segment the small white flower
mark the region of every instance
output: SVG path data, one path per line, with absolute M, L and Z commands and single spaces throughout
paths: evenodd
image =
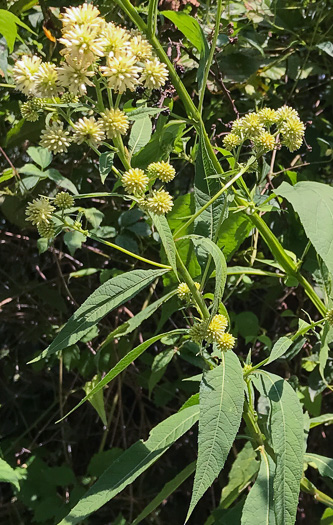
M 70 59 L 68 59 L 67 63 L 65 62 L 57 69 L 58 73 L 58 79 L 60 86 L 66 87 L 69 91 L 75 95 L 79 94 L 82 96 L 86 94 L 87 90 L 87 86 L 91 86 L 95 85 L 88 79 L 94 76 L 94 71 L 89 71 L 81 66 L 80 64 Z
M 73 139 L 77 144 L 81 144 L 85 142 L 94 147 L 97 147 L 105 138 L 103 129 L 103 125 L 101 121 L 96 121 L 94 117 L 86 118 L 88 117 L 83 117 L 78 120 L 74 125 L 74 134 Z
M 58 77 L 56 69 L 56 65 L 52 63 L 47 62 L 41 64 L 37 72 L 34 77 L 35 83 L 35 92 L 37 96 L 42 97 L 49 97 L 56 96 L 58 92 L 57 83 Z
M 145 86 L 149 89 L 156 89 L 164 85 L 168 78 L 168 74 L 166 66 L 158 61 L 155 57 L 153 60 L 148 60 L 145 64 L 145 66 L 140 80 L 145 83 Z
M 66 8 L 66 12 L 60 16 L 61 18 L 64 29 L 68 29 L 70 26 L 79 25 L 77 26 L 84 25 L 91 27 L 99 27 L 103 23 L 103 19 L 99 17 L 100 12 L 97 8 L 91 4 L 85 3 L 77 7 Z
M 117 52 L 121 53 L 128 49 L 130 45 L 129 39 L 130 35 L 126 30 L 110 22 L 105 25 L 101 34 L 101 38 L 103 42 L 104 46 L 104 51 L 106 56 L 113 56 L 117 54 Z
M 31 94 L 33 92 L 35 85 L 34 76 L 37 72 L 39 68 L 41 63 L 41 59 L 36 56 L 29 57 L 31 56 L 24 55 L 21 59 L 16 62 L 13 71 L 13 75 L 14 79 L 17 89 L 27 95 Z
M 51 125 L 47 126 L 45 130 L 42 131 L 41 136 L 40 145 L 45 148 L 54 153 L 54 154 L 67 152 L 67 150 L 71 142 L 70 133 L 66 130 L 63 129 L 63 122 L 53 122 Z
M 137 60 L 143 62 L 149 59 L 151 59 L 152 55 L 152 47 L 146 39 L 145 39 L 138 33 L 133 36 L 130 41 L 130 50 L 133 56 L 135 56 Z
M 103 127 L 106 133 L 108 138 L 115 138 L 118 134 L 122 135 L 126 134 L 129 127 L 129 123 L 127 115 L 124 112 L 117 108 L 112 108 L 110 109 L 106 109 L 104 113 L 101 114 L 101 118 L 103 123 Z
M 108 86 L 116 92 L 123 93 L 129 88 L 132 92 L 138 83 L 138 76 L 141 69 L 135 65 L 137 60 L 130 54 L 118 55 L 120 56 L 109 57 L 107 60 L 107 65 L 100 68 L 104 76 L 106 76 L 108 80 Z
M 95 61 L 98 57 L 102 57 L 104 54 L 104 44 L 103 39 L 99 38 L 98 33 L 94 27 L 78 26 L 73 26 L 62 35 L 64 36 L 58 40 L 66 47 L 60 53 L 70 58 L 72 61 L 76 61 L 84 66 L 87 66 Z

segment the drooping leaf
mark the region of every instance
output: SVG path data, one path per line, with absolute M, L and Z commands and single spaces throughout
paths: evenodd
M 321 424 L 326 424 L 324 423 L 332 424 L 333 422 L 333 414 L 331 413 L 327 413 L 329 414 L 324 414 L 320 416 L 311 418 L 310 421 L 310 429 L 315 427 Z
M 92 396 L 91 393 L 94 388 L 100 381 L 100 376 L 99 378 L 97 374 L 91 381 L 87 382 L 84 386 L 84 390 L 91 404 L 97 412 L 102 421 L 105 426 L 107 425 L 107 421 L 104 403 L 104 398 L 102 389 L 96 392 Z
M 149 141 L 151 137 L 152 131 L 152 123 L 150 117 L 146 117 L 139 120 L 135 121 L 132 127 L 129 139 L 129 148 L 132 155 L 140 151 Z
M 172 268 L 176 276 L 178 275 L 177 268 L 176 252 L 176 248 L 174 240 L 167 220 L 164 215 L 157 215 L 154 213 L 150 213 L 153 222 L 161 239 L 168 261 Z
M 226 281 L 227 273 L 227 268 L 225 258 L 222 251 L 218 248 L 216 244 L 209 239 L 194 235 L 189 236 L 195 246 L 204 249 L 207 253 L 211 255 L 215 264 L 216 273 L 215 280 L 215 288 L 213 304 L 212 313 L 214 314 L 218 310 L 220 302 L 222 298 Z
M 186 520 L 187 522 L 197 503 L 219 474 L 223 467 L 238 430 L 241 420 L 244 398 L 244 384 L 242 370 L 238 357 L 231 350 L 222 355 L 223 359 L 222 364 L 204 373 L 200 388 L 200 412 L 198 446 L 198 458 L 191 501 Z
M 69 346 L 77 342 L 108 313 L 133 297 L 144 288 L 150 284 L 157 278 L 164 274 L 167 270 L 134 270 L 125 274 L 119 275 L 109 280 L 92 293 L 88 298 L 71 317 L 56 337 L 49 347 L 31 362 L 35 362 Z
M 76 410 L 84 403 L 101 390 L 111 381 L 116 377 L 123 371 L 136 359 L 153 344 L 164 337 L 167 333 L 163 333 L 153 337 L 142 343 L 129 352 L 96 384 L 93 387 L 85 397 L 71 410 L 61 419 L 57 422 L 61 421 L 66 418 Z M 186 331 L 179 329 L 169 333 L 180 335 Z
M 99 171 L 102 184 L 104 184 L 106 178 L 109 174 L 111 171 L 113 164 L 114 157 L 114 153 L 109 151 L 110 152 L 105 152 L 100 155 L 99 160 Z
M 319 455 L 311 453 L 305 453 L 304 459 L 308 464 L 317 469 L 322 476 L 326 476 L 333 479 L 333 459 Z
M 63 238 L 66 245 L 67 246 L 69 251 L 72 256 L 74 255 L 77 249 L 81 248 L 82 244 L 86 240 L 86 236 L 80 232 L 76 231 L 72 231 L 74 232 L 67 232 L 65 233 Z
M 296 514 L 303 466 L 304 444 L 304 426 L 302 408 L 296 393 L 287 381 L 276 375 L 261 371 L 256 374 L 259 380 L 260 386 L 255 381 L 255 386 L 259 387 L 261 394 L 266 397 L 270 405 L 269 428 L 273 449 L 276 456 L 276 471 L 274 479 L 274 499 L 276 520 L 278 524 L 294 525 Z
M 298 214 L 307 236 L 331 273 L 333 273 L 333 187 L 318 182 L 310 181 L 302 181 L 292 186 L 285 182 L 282 183 L 275 192 L 289 201 Z
M 116 460 L 111 465 L 70 512 L 68 516 L 61 521 L 59 525 L 74 525 L 82 521 L 93 512 L 98 509 L 110 500 L 136 479 L 167 451 L 170 446 L 193 426 L 198 419 L 199 415 L 199 407 L 196 405 L 187 408 L 171 416 L 159 424 L 151 431 L 150 436 L 147 441 L 138 441 L 127 450 Z
M 59 186 L 64 189 L 69 191 L 74 194 L 78 193 L 78 191 L 75 185 L 67 178 L 62 175 L 59 171 L 52 168 L 49 169 L 43 172 L 44 176 L 45 176 L 56 183 Z
M 171 481 L 167 482 L 163 488 L 157 495 L 145 508 L 139 515 L 132 523 L 131 525 L 137 525 L 140 523 L 160 505 L 190 476 L 195 470 L 196 462 L 192 462 L 173 478 Z
M 266 365 L 267 365 L 279 358 L 285 353 L 292 344 L 294 342 L 289 338 L 284 336 L 284 337 L 279 338 L 277 342 L 274 345 L 271 352 L 267 362 Z
M 261 456 L 261 460 L 259 472 L 256 480 L 247 497 L 244 505 L 242 514 L 241 525 L 275 525 L 276 521 L 275 519 L 273 499 L 273 483 L 275 468 L 274 460 L 266 453 L 265 448 L 259 448 Z

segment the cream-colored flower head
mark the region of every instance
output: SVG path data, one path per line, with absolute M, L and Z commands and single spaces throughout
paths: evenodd
M 86 141 L 90 146 L 96 147 L 105 139 L 102 121 L 96 121 L 94 117 L 86 118 L 88 117 L 82 117 L 73 125 L 74 131 L 73 139 L 77 144 L 81 144 Z
M 184 282 L 182 282 L 178 285 L 177 290 L 177 294 L 179 299 L 189 301 L 191 298 L 191 293 L 190 289 L 186 283 Z M 196 282 L 194 284 L 198 291 L 200 288 L 200 284 Z
M 15 65 L 13 69 L 13 77 L 15 82 L 16 88 L 22 92 L 26 95 L 33 93 L 35 85 L 34 77 L 38 70 L 41 64 L 41 59 L 36 56 L 32 56 L 23 55 L 20 60 L 16 61 Z
M 232 350 L 234 348 L 236 341 L 232 334 L 228 333 L 222 333 L 216 342 L 219 349 L 222 351 Z
M 53 122 L 51 125 L 47 126 L 45 130 L 42 131 L 41 136 L 40 145 L 55 154 L 67 152 L 68 147 L 69 147 L 72 140 L 68 131 L 63 129 L 64 124 L 61 122 Z
M 91 4 L 85 3 L 77 7 L 64 8 L 66 9 L 65 13 L 60 15 L 64 30 L 66 30 L 71 27 L 75 25 L 79 26 L 83 25 L 89 27 L 99 27 L 103 21 L 103 19 L 99 18 L 100 11 L 96 7 Z
M 68 56 L 67 62 L 63 62 L 61 67 L 57 68 L 58 74 L 58 80 L 60 86 L 65 87 L 73 94 L 82 96 L 86 94 L 87 90 L 87 86 L 91 86 L 95 85 L 91 82 L 90 78 L 94 76 L 94 71 L 89 71 L 76 61 L 71 60 Z
M 55 206 L 60 209 L 66 209 L 70 208 L 74 206 L 74 200 L 73 196 L 68 193 L 63 191 L 58 193 L 55 198 L 54 201 Z
M 166 66 L 162 63 L 161 63 L 155 58 L 146 62 L 140 79 L 145 85 L 149 89 L 155 89 L 159 88 L 164 85 L 168 78 L 168 74 Z
M 167 183 L 174 179 L 175 177 L 176 172 L 173 166 L 168 163 L 169 162 L 159 161 L 161 162 L 150 163 L 147 169 L 148 176 L 152 178 L 158 178 L 162 181 Z
M 42 97 L 51 97 L 56 96 L 58 92 L 58 87 L 57 85 L 58 77 L 55 63 L 45 62 L 40 65 L 40 66 L 37 72 L 34 77 L 35 85 L 35 92 L 37 96 Z
M 238 135 L 235 133 L 231 132 L 226 135 L 223 140 L 223 145 L 226 150 L 230 151 L 241 144 L 242 142 L 242 138 Z
M 242 136 L 243 128 L 243 118 L 239 118 L 232 122 L 232 133 L 236 135 Z
M 74 26 L 69 28 L 59 40 L 65 47 L 60 53 L 68 57 L 73 61 L 76 61 L 83 66 L 87 66 L 94 62 L 98 57 L 102 57 L 104 54 L 104 41 L 98 36 L 98 32 L 95 27 L 79 26 Z
M 292 152 L 300 148 L 302 144 L 305 131 L 305 127 L 302 121 L 297 117 L 292 116 L 282 123 L 280 129 L 282 137 L 281 142 Z
M 281 122 L 288 119 L 292 117 L 297 118 L 299 118 L 299 115 L 297 111 L 289 106 L 285 105 L 281 107 L 276 111 L 277 118 L 277 122 Z
M 112 88 L 116 92 L 123 93 L 128 89 L 133 91 L 138 83 L 139 73 L 141 69 L 135 65 L 137 60 L 131 54 L 123 54 L 118 56 L 108 57 L 107 61 L 107 65 L 100 68 L 104 76 L 107 77 L 108 87 Z
M 255 113 L 249 113 L 241 119 L 241 131 L 243 135 L 247 138 L 253 139 L 256 136 L 264 132 L 265 130 L 260 119 L 259 115 Z M 234 132 L 234 127 L 233 130 Z
M 209 342 L 217 342 L 222 333 L 224 333 L 227 327 L 228 323 L 227 319 L 224 315 L 220 314 L 216 314 L 212 319 L 209 324 L 207 331 L 207 338 Z
M 152 193 L 152 196 L 147 199 L 146 203 L 147 209 L 157 215 L 161 215 L 167 213 L 172 209 L 173 205 L 173 201 L 171 195 L 165 190 L 161 189 Z
M 144 171 L 138 168 L 131 168 L 124 173 L 121 179 L 122 184 L 125 189 L 128 193 L 135 195 L 144 193 L 147 187 L 149 180 L 147 176 L 145 175 Z
M 274 150 L 276 144 L 275 139 L 273 135 L 266 131 L 264 131 L 264 132 L 257 136 L 254 140 L 255 145 L 259 148 L 264 152 L 266 152 Z
M 51 205 L 49 200 L 45 196 L 40 198 L 36 199 L 29 203 L 26 209 L 26 220 L 37 226 L 42 223 L 49 223 L 51 218 L 52 218 L 52 214 L 55 209 L 55 207 Z
M 128 118 L 124 112 L 117 108 L 113 108 L 109 109 L 106 109 L 104 113 L 101 114 L 101 117 L 104 129 L 108 138 L 115 138 L 118 134 L 125 135 L 129 127 L 129 123 Z
M 137 61 L 144 62 L 152 58 L 152 47 L 146 39 L 144 39 L 139 33 L 133 35 L 130 41 L 130 50 L 132 55 L 136 57 Z
M 257 113 L 262 124 L 269 127 L 275 123 L 277 122 L 278 118 L 277 112 L 273 109 L 267 107 L 258 111 L 258 113 Z
M 106 24 L 102 31 L 101 35 L 104 45 L 104 52 L 106 56 L 112 56 L 120 54 L 129 48 L 130 44 L 129 40 L 130 36 L 128 31 L 119 26 L 117 26 L 111 22 Z

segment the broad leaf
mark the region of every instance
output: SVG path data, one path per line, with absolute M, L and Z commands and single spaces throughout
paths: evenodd
M 176 248 L 175 243 L 167 220 L 164 215 L 157 215 L 153 213 L 149 213 L 160 237 L 166 254 L 167 259 L 177 277 L 178 273 L 177 271 Z
M 52 153 L 47 150 L 46 148 L 40 147 L 29 147 L 27 151 L 28 154 L 32 159 L 41 169 L 41 170 L 45 170 L 50 164 L 52 161 Z
M 4 460 L 0 458 L 0 482 L 10 483 L 14 485 L 17 489 L 18 490 L 20 490 L 19 482 L 19 478 L 16 473 L 14 469 Z
M 5 37 L 10 53 L 12 53 L 14 46 L 15 41 L 17 37 L 17 25 L 21 26 L 32 33 L 31 29 L 24 23 L 15 15 L 11 12 L 4 9 L 0 9 L 0 33 Z
M 94 326 L 111 311 L 130 299 L 156 279 L 164 274 L 167 270 L 134 270 L 125 274 L 119 275 L 109 280 L 92 293 L 71 317 L 52 343 L 49 347 L 30 363 L 34 362 L 51 355 L 77 342 Z
M 312 181 L 303 181 L 292 186 L 285 182 L 282 183 L 275 192 L 289 201 L 299 216 L 307 236 L 331 273 L 333 274 L 333 187 L 328 185 Z
M 297 509 L 301 478 L 303 469 L 304 439 L 304 426 L 302 408 L 296 393 L 288 383 L 280 377 L 267 372 L 258 372 L 256 376 L 260 382 L 259 388 L 262 394 L 266 397 L 270 404 L 269 428 L 273 450 L 276 455 L 276 471 L 274 479 L 274 495 L 276 520 L 278 524 L 294 525 Z
M 140 523 L 170 496 L 195 470 L 196 462 L 193 462 L 186 467 L 170 481 L 166 484 L 156 497 L 150 502 L 140 514 L 132 523 L 131 525 L 137 525 Z
M 203 248 L 213 259 L 215 264 L 216 271 L 215 282 L 215 288 L 213 304 L 212 313 L 213 315 L 218 310 L 223 294 L 226 281 L 227 273 L 227 268 L 225 258 L 222 252 L 215 243 L 210 240 L 199 236 L 192 235 L 188 237 L 192 240 L 194 246 Z
M 308 464 L 317 469 L 322 476 L 326 476 L 333 479 L 333 459 L 319 455 L 311 453 L 305 453 L 304 459 Z
M 256 480 L 247 497 L 244 505 L 242 514 L 241 525 L 275 525 L 276 521 L 275 520 L 273 498 L 273 484 L 275 465 L 270 456 L 266 453 L 265 448 L 259 448 L 261 456 L 261 460 L 259 472 Z
M 270 354 L 270 355 L 266 364 L 267 365 L 281 357 L 288 349 L 292 344 L 294 342 L 289 338 L 284 336 L 284 337 L 279 338 L 277 342 L 274 345 Z
M 221 365 L 204 373 L 200 388 L 200 412 L 198 446 L 198 458 L 191 501 L 186 520 L 187 522 L 197 503 L 219 474 L 223 467 L 238 430 L 241 420 L 244 398 L 244 384 L 242 370 L 238 357 L 231 350 L 222 355 L 223 361 Z
M 96 384 L 91 389 L 87 395 L 71 410 L 62 418 L 56 422 L 61 421 L 66 418 L 81 406 L 85 402 L 89 400 L 109 383 L 123 371 L 136 359 L 143 353 L 153 344 L 167 335 L 174 334 L 182 334 L 187 331 L 179 329 L 172 332 L 159 334 L 149 339 L 130 351 Z
M 191 16 L 183 12 L 170 11 L 166 10 L 162 12 L 165 17 L 172 21 L 177 27 L 191 43 L 201 54 L 205 53 L 208 47 L 206 39 L 202 30 L 197 20 Z
M 73 525 L 82 521 L 93 512 L 98 509 L 110 500 L 136 479 L 170 448 L 171 445 L 191 428 L 199 418 L 199 407 L 196 405 L 187 408 L 171 416 L 163 421 L 152 430 L 147 441 L 138 441 L 127 450 L 116 460 L 110 466 L 71 511 L 67 517 L 61 521 L 60 525 Z
M 132 155 L 140 151 L 149 141 L 151 137 L 152 131 L 152 125 L 150 117 L 146 117 L 141 119 L 134 122 L 130 135 L 129 140 L 129 148 Z

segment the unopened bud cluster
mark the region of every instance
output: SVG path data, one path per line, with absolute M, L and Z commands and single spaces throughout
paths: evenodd
M 37 226 L 38 233 L 42 237 L 50 239 L 54 237 L 56 228 L 53 218 L 53 214 L 56 208 L 63 211 L 70 208 L 74 205 L 74 198 L 66 192 L 59 192 L 53 200 L 44 196 L 34 200 L 27 205 L 26 212 L 26 220 Z
M 217 347 L 222 351 L 231 350 L 235 345 L 235 339 L 230 333 L 226 331 L 228 324 L 227 318 L 221 314 L 217 314 L 210 320 L 205 320 L 195 324 L 193 326 L 189 331 L 190 339 L 201 346 L 203 341 L 207 341 L 209 343 L 216 343 Z
M 121 179 L 122 184 L 126 192 L 139 198 L 139 206 L 143 209 L 159 215 L 165 214 L 171 210 L 173 206 L 173 200 L 170 194 L 161 187 L 158 189 L 153 189 L 152 186 L 158 178 L 161 182 L 170 182 L 175 176 L 176 172 L 172 165 L 167 162 L 162 161 L 149 164 L 147 171 L 137 168 L 132 168 L 125 172 Z
M 141 33 L 135 30 L 130 31 L 101 17 L 98 9 L 92 3 L 85 3 L 77 7 L 66 7 L 64 13 L 60 15 L 62 26 L 62 36 L 57 41 L 64 47 L 59 51 L 63 58 L 59 64 L 44 61 L 36 55 L 23 55 L 16 62 L 13 69 L 13 76 L 16 88 L 27 96 L 28 100 L 21 105 L 22 117 L 30 121 L 37 121 L 43 111 L 57 113 L 57 104 L 60 104 L 59 114 L 63 104 L 76 105 L 83 96 L 86 109 L 82 106 L 82 111 L 86 113 L 80 118 L 70 119 L 68 125 L 56 118 L 48 119 L 48 123 L 41 136 L 41 145 L 55 154 L 66 152 L 71 143 L 81 144 L 85 142 L 96 149 L 103 141 L 127 134 L 129 127 L 129 118 L 118 106 L 119 96 L 127 91 L 134 91 L 139 87 L 150 92 L 155 89 L 159 89 L 168 81 L 167 67 L 157 59 L 150 44 Z M 88 87 L 98 89 L 104 102 L 88 107 L 90 99 L 86 98 Z M 113 106 L 112 94 L 118 94 L 117 103 Z M 103 109 L 106 99 L 110 108 Z M 72 116 L 77 117 L 77 110 Z
M 238 119 L 233 122 L 231 132 L 226 135 L 223 142 L 224 148 L 230 151 L 242 145 L 245 141 L 250 140 L 255 152 L 258 156 L 278 148 L 285 146 L 292 152 L 300 148 L 303 142 L 305 127 L 296 110 L 290 107 L 285 105 L 276 110 L 269 108 L 264 108 L 256 112 L 249 113 L 243 117 Z

